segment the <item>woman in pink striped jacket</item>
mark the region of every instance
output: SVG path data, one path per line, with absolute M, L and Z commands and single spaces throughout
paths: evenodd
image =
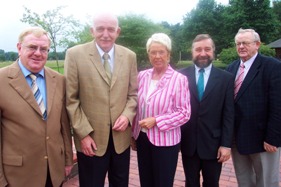
M 140 181 L 141 186 L 146 187 L 172 187 L 176 170 L 181 134 L 180 126 L 185 124 L 189 120 L 191 112 L 190 107 L 190 97 L 187 77 L 177 72 L 169 65 L 171 52 L 171 40 L 165 33 L 156 33 L 149 38 L 146 45 L 149 60 L 153 68 L 146 70 L 140 72 L 138 76 L 139 89 L 138 90 L 138 110 L 132 126 L 133 134 L 132 149 L 137 151 L 138 165 L 139 169 Z

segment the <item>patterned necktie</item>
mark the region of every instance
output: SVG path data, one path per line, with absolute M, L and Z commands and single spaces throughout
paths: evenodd
M 109 54 L 108 53 L 104 53 L 103 57 L 104 63 L 104 68 L 106 72 L 107 76 L 109 80 L 110 82 L 111 80 L 111 70 L 110 65 L 108 60 L 109 58 Z
M 242 84 L 244 77 L 244 73 L 245 65 L 243 64 L 241 64 L 239 70 L 239 76 L 238 74 L 236 81 L 235 79 L 234 92 L 234 98 L 236 97 L 239 90 Z
M 38 104 L 44 120 L 46 119 L 47 115 L 46 109 L 44 104 L 42 94 L 41 94 L 37 84 L 36 82 L 37 76 L 33 74 L 31 74 L 29 75 L 32 80 L 32 83 L 31 88 L 34 96 Z
M 205 71 L 204 69 L 200 69 L 199 72 L 199 76 L 197 84 L 198 95 L 199 101 L 201 101 L 204 91 L 204 71 Z

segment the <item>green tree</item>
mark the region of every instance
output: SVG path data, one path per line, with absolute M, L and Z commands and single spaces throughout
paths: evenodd
M 69 16 L 65 17 L 62 13 L 62 9 L 66 7 L 60 6 L 52 10 L 48 10 L 44 13 L 41 15 L 37 14 L 36 12 L 32 12 L 31 10 L 26 7 L 24 7 L 25 11 L 21 20 L 22 22 L 27 23 L 33 26 L 40 26 L 44 29 L 49 32 L 52 43 L 51 48 L 56 55 L 56 58 L 58 69 L 59 72 L 59 66 L 58 62 L 57 49 L 59 46 L 63 46 L 63 42 L 65 39 L 63 38 L 71 38 L 75 32 L 79 29 L 81 25 L 80 25 L 79 21 L 74 19 L 73 16 Z
M 5 51 L 1 49 L 0 50 L 0 62 L 4 62 L 6 60 L 5 57 Z
M 170 24 L 167 22 L 162 22 L 161 25 L 171 33 L 169 35 L 172 41 L 172 48 L 171 61 L 171 65 L 176 65 L 177 62 L 182 59 L 182 55 L 181 57 L 183 51 L 186 51 L 185 40 L 184 42 L 182 35 L 183 37 L 183 31 L 182 26 L 178 23 L 174 25 Z
M 279 39 L 281 36 L 281 0 L 273 0 L 273 12 L 274 12 L 276 16 L 278 21 L 279 21 L 279 26 L 277 27 L 279 27 L 277 36 L 279 36 L 275 39 Z
M 14 61 L 18 59 L 18 53 L 16 52 L 6 52 L 5 55 L 5 60 L 12 61 Z
M 238 53 L 237 55 L 236 47 L 229 47 L 231 48 L 223 49 L 222 51 L 219 55 L 219 59 L 222 63 L 227 64 L 229 64 L 235 60 L 239 58 Z M 259 50 L 260 53 L 267 56 L 275 57 L 275 51 L 276 50 L 272 49 L 263 43 L 261 43 Z
M 217 4 L 215 0 L 199 0 L 199 1 L 195 9 L 191 10 L 191 12 L 186 14 L 183 21 L 183 36 L 186 41 L 186 43 L 187 49 L 191 47 L 192 40 L 194 39 L 196 35 L 206 33 L 204 34 L 208 34 L 212 37 L 216 44 L 216 51 L 220 52 L 223 47 L 225 47 L 225 42 L 226 42 L 224 38 L 225 33 L 223 27 L 223 19 L 224 21 L 223 14 L 225 8 L 222 4 Z
M 240 28 L 251 28 L 258 32 L 261 38 L 262 42 L 266 43 L 270 43 L 275 39 L 278 34 L 278 31 L 280 27 L 279 22 L 270 5 L 270 0 L 230 0 L 230 5 L 225 13 L 225 29 L 234 39 L 234 36 Z
M 121 32 L 117 42 L 118 43 L 127 47 L 134 51 L 137 55 L 138 65 L 139 69 L 141 69 L 146 68 L 148 64 L 146 48 L 146 43 L 149 37 L 154 33 L 159 32 L 163 32 L 169 34 L 168 30 L 163 28 L 160 24 L 156 24 L 150 20 L 146 18 L 142 15 L 129 14 L 124 16 L 119 17 L 119 23 L 121 28 Z

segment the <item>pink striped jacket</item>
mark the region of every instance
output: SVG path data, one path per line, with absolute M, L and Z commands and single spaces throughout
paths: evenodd
M 132 125 L 133 136 L 136 140 L 140 132 L 141 128 L 138 123 L 139 121 L 148 117 L 156 117 L 156 125 L 152 128 L 147 131 L 148 138 L 153 145 L 158 146 L 171 146 L 175 145 L 179 143 L 181 138 L 181 133 L 180 126 L 185 124 L 190 118 L 191 113 L 190 102 L 190 96 L 187 77 L 173 70 L 171 66 L 169 66 L 165 73 L 161 78 L 157 84 L 155 89 L 147 99 L 147 95 L 150 83 L 152 76 L 153 68 L 139 72 L 138 77 L 138 82 L 139 86 L 138 91 L 138 107 L 136 116 Z

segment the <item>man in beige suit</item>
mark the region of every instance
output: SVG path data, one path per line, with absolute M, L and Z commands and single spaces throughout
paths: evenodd
M 67 101 L 67 108 L 74 131 L 74 136 L 77 152 L 79 175 L 80 187 L 91 187 L 95 186 L 100 187 L 104 185 L 106 174 L 108 171 L 109 186 L 124 187 L 128 186 L 130 151 L 131 127 L 132 121 L 135 115 L 137 102 L 137 75 L 136 54 L 130 50 L 114 43 L 120 32 L 117 17 L 109 13 L 102 13 L 94 17 L 91 33 L 95 39 L 91 42 L 73 47 L 67 50 L 66 54 L 65 65 Z M 103 58 L 104 54 L 109 56 L 108 60 Z M 109 62 L 109 69 L 107 72 L 105 67 Z
M 19 56 L 18 60 L 9 66 L 0 69 L 0 80 L 1 84 L 0 97 L 0 129 L 1 133 L 0 142 L 0 187 L 8 186 L 13 187 L 59 187 L 72 168 L 72 163 L 73 157 L 72 152 L 70 127 L 65 106 L 65 80 L 63 76 L 56 72 L 44 66 L 47 60 L 49 48 L 51 42 L 46 31 L 38 27 L 32 27 L 25 30 L 20 34 L 17 46 Z M 38 78 L 32 82 L 32 75 L 34 75 Z M 32 93 L 36 90 L 36 96 Z

